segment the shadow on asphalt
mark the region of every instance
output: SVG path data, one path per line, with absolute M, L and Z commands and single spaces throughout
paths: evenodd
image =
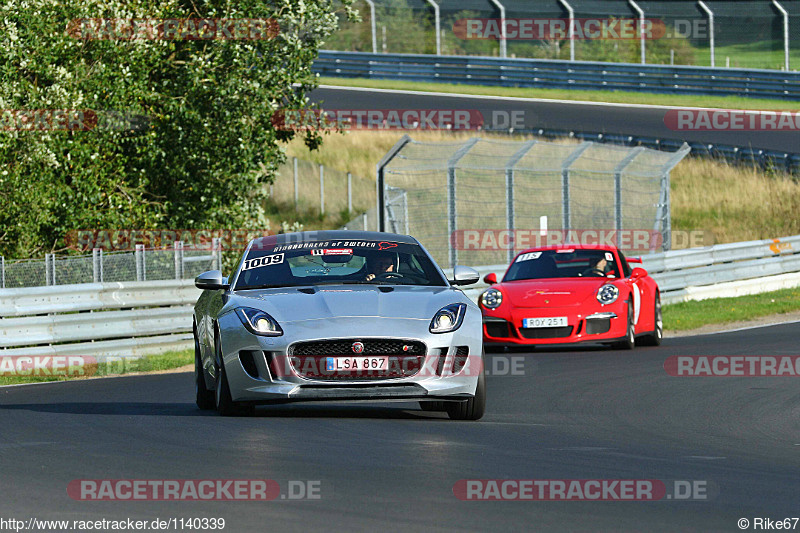
M 128 416 L 218 416 L 215 411 L 204 411 L 199 409 L 192 403 L 101 402 L 58 402 L 60 403 L 0 404 L 0 410 L 23 410 L 48 413 L 63 414 Z M 365 419 L 449 420 L 444 412 L 424 412 L 415 407 L 397 407 L 338 405 L 296 405 L 281 404 L 277 405 L 258 406 L 252 418 L 342 418 Z

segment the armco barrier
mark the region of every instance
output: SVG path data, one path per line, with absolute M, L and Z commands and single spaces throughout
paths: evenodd
M 103 355 L 128 357 L 192 347 L 192 307 L 200 293 L 191 280 L 103 283 L 0 290 L 0 355 Z M 800 286 L 800 236 L 726 244 L 642 256 L 643 265 L 659 284 L 665 304 L 694 299 L 736 296 L 783 288 Z M 491 272 L 503 275 L 507 264 L 477 267 L 482 277 Z M 465 292 L 475 301 L 487 285 L 481 281 L 478 285 L 468 288 Z
M 486 85 L 490 86 L 633 91 L 676 94 L 692 94 L 800 100 L 800 73 L 757 69 L 739 69 L 554 60 L 463 56 L 441 56 L 417 54 L 379 54 L 322 50 L 313 66 L 314 71 L 324 76 Z

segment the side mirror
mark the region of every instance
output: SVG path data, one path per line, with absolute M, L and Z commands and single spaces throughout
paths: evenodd
M 201 274 L 195 278 L 195 286 L 200 289 L 205 290 L 212 290 L 229 289 L 228 278 L 224 278 L 219 270 L 211 270 L 213 271 L 208 271 Z
M 634 257 L 630 257 L 626 259 L 628 263 L 642 264 L 643 262 L 641 258 L 642 257 L 632 258 Z
M 490 273 L 483 277 L 484 282 L 490 285 L 496 284 L 497 282 L 497 277 L 495 273 Z
M 453 273 L 453 279 L 449 281 L 451 284 L 456 286 L 473 284 L 478 282 L 480 278 L 479 272 L 469 267 L 455 265 Z
M 648 274 L 646 270 L 642 268 L 638 267 L 632 270 L 630 277 L 631 280 L 637 280 L 646 277 Z

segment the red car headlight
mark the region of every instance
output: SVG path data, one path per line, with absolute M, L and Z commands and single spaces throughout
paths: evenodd
M 481 295 L 480 300 L 482 306 L 488 309 L 495 309 L 501 305 L 503 299 L 503 295 L 498 289 L 490 288 Z

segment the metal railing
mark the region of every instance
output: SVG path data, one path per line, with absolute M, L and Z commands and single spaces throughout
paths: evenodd
M 134 357 L 149 353 L 192 347 L 192 305 L 201 293 L 190 280 L 155 281 L 84 284 L 0 290 L 0 349 L 0 355 L 78 355 Z M 786 238 L 718 245 L 702 248 L 671 251 L 643 256 L 643 265 L 659 284 L 664 304 L 687 300 L 735 296 L 800 285 L 800 235 Z M 506 263 L 477 267 L 482 276 L 494 272 L 501 275 L 507 268 Z M 464 291 L 475 301 L 487 285 L 482 282 Z
M 689 66 L 677 66 L 534 59 L 521 59 L 463 56 L 439 56 L 419 54 L 378 54 L 322 50 L 313 66 L 314 71 L 323 76 L 485 85 L 489 86 L 632 91 L 677 94 L 690 94 L 800 100 L 800 73 L 757 69 L 723 69 Z

